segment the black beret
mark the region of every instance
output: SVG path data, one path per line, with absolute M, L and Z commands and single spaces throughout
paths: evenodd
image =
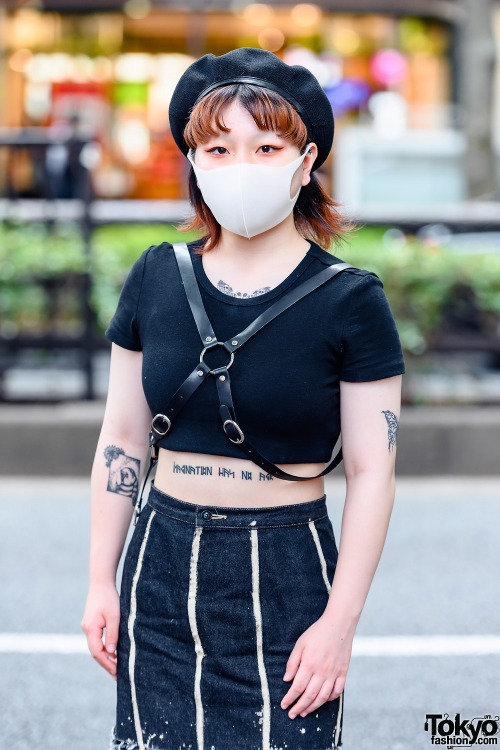
M 331 149 L 334 135 L 334 119 L 331 104 L 315 76 L 303 66 L 286 64 L 272 52 L 256 48 L 241 47 L 219 56 L 210 53 L 203 56 L 190 65 L 180 78 L 174 90 L 169 107 L 169 118 L 172 135 L 180 150 L 186 155 L 189 149 L 183 138 L 183 132 L 193 107 L 203 97 L 215 88 L 231 83 L 251 83 L 270 88 L 280 94 L 295 107 L 307 128 L 309 141 L 317 144 L 318 154 L 311 170 L 317 169 L 326 159 Z

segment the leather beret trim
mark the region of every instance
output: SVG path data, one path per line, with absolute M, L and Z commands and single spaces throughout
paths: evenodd
M 307 115 L 304 109 L 295 98 L 282 88 L 264 79 L 251 76 L 237 76 L 213 83 L 206 87 L 198 96 L 194 103 L 193 107 L 206 95 L 215 89 L 232 83 L 245 83 L 257 85 L 271 89 L 282 96 L 290 102 L 297 110 L 302 119 L 308 119 Z

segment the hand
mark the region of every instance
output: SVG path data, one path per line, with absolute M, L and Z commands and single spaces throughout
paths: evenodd
M 350 660 L 353 636 L 341 638 L 336 627 L 323 615 L 306 630 L 298 639 L 291 653 L 286 666 L 285 681 L 294 678 L 293 682 L 280 704 L 284 710 L 300 696 L 300 698 L 290 711 L 289 716 L 292 720 L 298 714 L 304 716 L 320 707 L 324 702 L 335 700 L 343 691 Z
M 116 648 L 120 616 L 120 609 L 119 596 L 114 583 L 105 583 L 103 584 L 92 584 L 89 590 L 83 618 L 81 624 L 82 629 L 86 634 L 89 650 L 94 659 L 116 680 L 117 665 L 116 660 Z M 106 630 L 104 644 L 102 639 L 104 627 Z

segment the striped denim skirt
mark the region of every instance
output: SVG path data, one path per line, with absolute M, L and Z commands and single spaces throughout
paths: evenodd
M 339 553 L 326 506 L 326 495 L 312 501 L 281 506 L 254 508 L 212 506 L 183 501 L 158 490 L 152 481 L 147 502 L 136 525 L 125 555 L 120 594 L 121 615 L 117 651 L 117 707 L 110 748 L 117 750 L 337 750 L 341 745 L 344 693 L 303 717 L 288 718 L 289 708 L 279 706 L 294 680 L 283 681 L 286 665 L 298 637 L 322 615 L 326 607 Z

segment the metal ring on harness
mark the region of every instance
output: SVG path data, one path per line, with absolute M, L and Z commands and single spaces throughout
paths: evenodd
M 152 427 L 158 434 L 162 436 L 166 435 L 169 430 L 171 426 L 171 420 L 165 415 L 160 413 L 156 415 L 155 416 L 152 421 Z M 155 421 L 159 418 L 163 419 L 162 420 L 166 421 L 167 425 L 167 428 L 163 431 L 159 429 L 155 426 Z
M 225 347 L 225 342 L 213 342 L 212 346 L 208 347 L 205 347 L 202 351 L 200 357 L 200 362 L 204 361 L 203 360 L 204 355 L 207 350 L 213 348 L 214 343 L 215 344 Z M 226 365 L 226 369 L 230 368 L 234 360 L 234 352 L 230 352 L 230 360 L 228 364 Z M 214 372 L 215 371 L 211 370 L 210 369 L 209 374 L 213 374 Z
M 245 440 L 244 435 L 241 429 L 237 423 L 233 420 L 225 420 L 223 424 L 223 428 L 226 435 L 230 441 L 236 444 L 240 444 Z M 226 430 L 226 424 L 230 423 L 235 429 L 236 429 L 240 436 L 240 439 L 234 440 L 229 436 Z

